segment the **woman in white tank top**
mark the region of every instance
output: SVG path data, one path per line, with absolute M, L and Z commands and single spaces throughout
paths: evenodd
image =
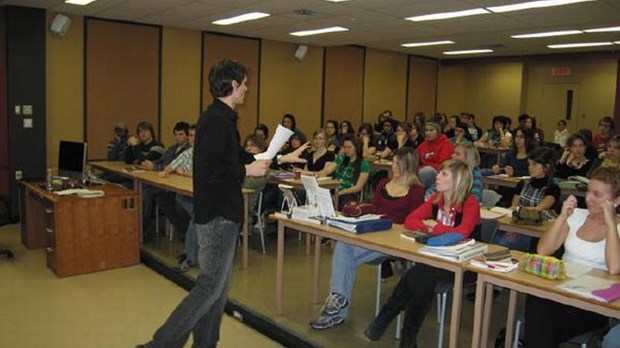
M 564 203 L 560 214 L 549 231 L 545 233 L 538 243 L 537 250 L 539 254 L 552 255 L 563 245 L 565 249 L 563 259 L 568 262 L 582 264 L 606 271 L 613 275 L 620 275 L 620 218 L 616 214 L 616 208 L 620 203 L 620 170 L 608 168 L 597 168 L 591 175 L 586 198 L 587 209 L 578 209 L 576 198 L 571 195 Z M 528 295 L 526 302 L 526 328 L 525 346 L 529 348 L 548 347 L 555 347 L 575 336 L 606 325 L 608 319 L 597 314 L 566 305 Z

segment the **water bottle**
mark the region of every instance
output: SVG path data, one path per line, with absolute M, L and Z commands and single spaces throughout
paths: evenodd
M 52 190 L 53 192 L 53 170 L 50 168 L 47 169 L 46 182 L 46 190 L 51 192 Z

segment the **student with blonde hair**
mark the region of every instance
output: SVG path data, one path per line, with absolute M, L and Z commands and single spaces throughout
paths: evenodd
M 436 179 L 437 192 L 427 199 L 421 206 L 413 211 L 405 220 L 405 227 L 409 229 L 429 232 L 437 236 L 447 233 L 456 233 L 461 234 L 463 238 L 468 238 L 480 222 L 480 207 L 477 199 L 470 194 L 473 180 L 470 167 L 462 161 L 448 160 L 441 167 Z M 365 335 L 371 340 L 379 340 L 393 319 L 404 309 L 406 313 L 401 338 L 401 347 L 415 347 L 417 343 L 417 335 L 432 303 L 436 284 L 440 281 L 453 279 L 453 273 L 420 263 L 418 263 L 403 276 L 379 314 L 365 331 Z

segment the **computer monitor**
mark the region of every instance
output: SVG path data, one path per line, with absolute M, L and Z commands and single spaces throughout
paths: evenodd
M 86 161 L 87 149 L 87 143 L 64 141 L 60 141 L 58 163 L 58 175 L 68 177 L 77 180 L 81 180 L 84 170 Z

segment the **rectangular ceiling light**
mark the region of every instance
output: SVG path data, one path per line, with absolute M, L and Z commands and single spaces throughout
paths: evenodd
M 454 42 L 450 40 L 445 40 L 443 41 L 421 42 L 413 43 L 407 43 L 401 44 L 401 46 L 406 47 L 417 47 L 430 46 L 439 45 L 454 44 Z
M 224 19 L 214 21 L 213 24 L 220 25 L 229 25 L 247 21 L 255 20 L 270 16 L 270 14 L 259 12 L 251 12 L 253 13 L 248 13 Z
M 80 5 L 84 6 L 89 4 L 97 0 L 65 0 L 65 3 L 69 4 Z
M 581 43 L 559 44 L 549 45 L 546 47 L 553 49 L 573 48 L 584 47 L 589 47 L 606 46 L 613 45 L 613 42 L 592 42 L 588 43 Z
M 491 53 L 494 51 L 490 49 L 475 49 L 473 50 L 469 50 L 451 51 L 447 51 L 443 52 L 443 54 L 448 55 L 454 55 L 471 54 L 490 53 Z
M 560 36 L 571 35 L 582 34 L 583 32 L 579 30 L 567 30 L 563 31 L 555 31 L 547 32 L 533 33 L 527 34 L 511 35 L 512 38 L 536 38 L 545 37 Z
M 615 27 L 598 28 L 592 29 L 590 29 L 582 30 L 587 33 L 592 33 L 611 32 L 620 32 L 620 26 L 617 26 Z
M 475 15 L 486 14 L 490 12 L 482 8 L 473 9 L 451 12 L 447 12 L 416 16 L 404 18 L 407 20 L 414 21 L 414 22 L 425 21 L 446 19 L 462 17 Z
M 334 2 L 338 3 L 336 2 L 342 2 L 349 1 L 351 0 L 325 0 L 330 2 Z
M 541 0 L 539 1 L 533 1 L 514 4 L 508 5 L 488 7 L 486 9 L 492 12 L 499 13 L 507 12 L 524 10 L 528 9 L 550 7 L 557 6 L 566 5 L 583 2 L 595 1 L 597 0 Z
M 319 29 L 300 31 L 288 33 L 291 35 L 296 36 L 307 36 L 316 35 L 335 32 L 348 31 L 349 29 L 342 27 L 338 26 L 334 26 L 334 27 L 323 28 Z

